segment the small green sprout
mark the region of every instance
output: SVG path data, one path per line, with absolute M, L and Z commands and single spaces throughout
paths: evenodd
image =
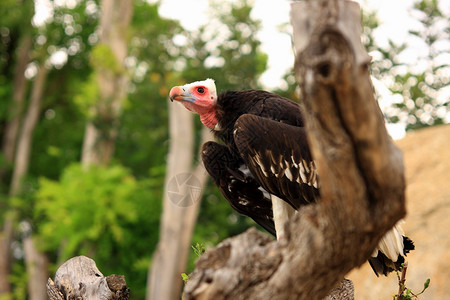
M 411 289 L 407 288 L 405 284 L 406 278 L 407 263 L 403 263 L 400 272 L 401 270 L 401 276 L 399 271 L 397 271 L 397 276 L 399 285 L 399 289 L 398 294 L 393 296 L 393 300 L 409 300 L 418 299 L 420 295 L 424 293 L 427 288 L 428 288 L 430 283 L 430 279 L 429 278 L 425 281 L 423 290 L 420 292 L 416 294 L 411 291 Z
M 185 273 L 181 273 L 181 276 L 185 284 L 186 284 L 189 278 L 189 277 L 190 276 Z
M 195 246 L 193 245 L 191 246 L 194 251 L 194 253 L 195 253 L 197 257 L 199 257 L 205 253 L 206 251 L 205 245 L 203 244 L 201 244 L 197 242 Z

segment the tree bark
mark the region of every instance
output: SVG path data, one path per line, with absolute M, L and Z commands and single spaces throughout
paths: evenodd
M 42 62 L 40 66 L 33 84 L 30 101 L 23 123 L 21 132 L 18 141 L 17 152 L 15 156 L 14 169 L 11 182 L 10 193 L 11 196 L 15 196 L 20 192 L 22 180 L 28 171 L 29 161 L 34 130 L 38 122 L 45 85 L 48 71 Z
M 383 235 L 399 220 L 405 215 L 405 187 L 404 170 L 401 152 L 393 143 L 385 128 L 382 114 L 374 98 L 368 70 L 369 58 L 360 41 L 361 30 L 359 6 L 356 2 L 344 1 L 311 0 L 292 3 L 291 20 L 294 31 L 294 46 L 296 53 L 296 75 L 302 94 L 302 107 L 308 132 L 308 138 L 321 180 L 321 199 L 317 204 L 308 206 L 295 215 L 286 226 L 286 239 L 274 243 L 255 231 L 225 241 L 199 259 L 185 289 L 184 299 L 323 299 L 340 283 L 352 268 L 359 266 L 368 259 Z
M 14 167 L 10 190 L 10 196 L 16 196 L 22 191 L 22 182 L 28 171 L 30 156 L 32 147 L 33 135 L 40 115 L 45 85 L 48 71 L 43 62 L 39 67 L 38 72 L 34 81 L 30 101 L 23 123 L 17 146 L 17 151 L 15 156 Z M 42 286 L 47 278 L 48 261 L 44 254 L 38 252 L 34 244 L 34 239 L 30 236 L 24 239 L 24 247 L 27 264 L 27 272 L 29 276 L 28 283 L 29 292 L 31 299 L 38 300 L 46 300 L 46 293 Z M 13 227 L 15 212 L 7 216 L 5 223 L 10 223 L 4 227 L 8 228 L 12 231 L 8 233 L 5 232 L 5 236 L 13 236 Z
M 34 130 L 37 124 L 39 116 L 44 89 L 48 72 L 43 63 L 39 68 L 33 86 L 30 101 L 23 123 L 18 142 L 16 155 L 14 161 L 14 167 L 10 190 L 10 196 L 15 196 L 20 192 L 22 180 L 28 171 L 29 161 Z M 11 251 L 10 246 L 12 241 L 14 230 L 15 211 L 6 212 L 0 242 L 0 295 L 10 293 L 9 279 L 11 256 Z
M 11 288 L 9 280 L 9 276 L 11 267 L 11 246 L 13 231 L 13 216 L 10 215 L 10 213 L 4 213 L 5 219 L 2 230 L 0 234 L 0 299 L 5 296 L 6 296 L 11 292 Z
M 108 47 L 111 51 L 112 57 L 115 61 L 114 66 L 97 66 L 97 78 L 100 97 L 93 110 L 93 119 L 89 121 L 86 127 L 82 153 L 82 163 L 85 167 L 94 164 L 108 165 L 113 155 L 115 142 L 117 135 L 117 129 L 122 108 L 122 103 L 126 96 L 128 87 L 129 79 L 124 66 L 124 60 L 127 56 L 128 44 L 127 31 L 131 21 L 133 13 L 133 1 L 129 0 L 103 0 L 101 3 L 101 13 L 99 29 L 99 44 Z
M 27 235 L 23 240 L 23 245 L 24 249 L 26 266 L 28 277 L 28 282 L 29 300 L 47 300 L 46 285 L 46 280 L 48 277 L 48 261 L 47 257 L 36 249 L 35 241 L 31 235 Z
M 124 300 L 128 299 L 129 293 L 129 289 L 126 284 L 125 278 L 121 275 L 110 275 L 106 277 L 99 271 L 94 261 L 86 256 L 79 256 L 70 259 L 58 268 L 55 277 L 55 281 L 49 278 L 47 282 L 47 292 L 49 300 L 81 299 L 90 300 L 100 299 L 109 300 Z
M 32 40 L 31 36 L 27 35 L 21 39 L 18 49 L 17 58 L 17 62 L 15 67 L 13 85 L 13 100 L 8 112 L 8 121 L 6 125 L 5 130 L 2 147 L 2 151 L 5 158 L 6 163 L 11 165 L 13 162 L 17 139 L 19 131 L 20 123 L 24 105 L 27 88 L 27 81 L 24 74 L 26 67 L 30 61 L 30 52 L 32 44 Z M 4 166 L 0 168 L 0 181 L 2 181 L 8 166 Z
M 207 179 L 207 175 L 202 164 L 198 163 L 196 167 L 192 168 L 192 162 L 194 155 L 194 133 L 193 114 L 180 105 L 172 103 L 169 107 L 170 129 L 170 145 L 167 164 L 167 170 L 165 182 L 165 190 L 163 202 L 163 213 L 160 228 L 160 238 L 150 266 L 147 284 L 146 300 L 168 299 L 180 299 L 182 280 L 181 273 L 185 271 L 192 233 L 197 217 L 201 196 L 201 192 Z M 202 143 L 212 139 L 212 134 L 205 128 L 202 132 Z

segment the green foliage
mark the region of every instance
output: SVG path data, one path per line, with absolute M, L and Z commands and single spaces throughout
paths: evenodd
M 77 255 L 87 255 L 95 260 L 100 270 L 105 274 L 124 274 L 135 297 L 143 298 L 145 294 L 146 276 L 151 255 L 155 248 L 159 233 L 158 229 L 161 206 L 162 193 L 161 189 L 164 179 L 164 169 L 154 167 L 146 179 L 137 181 L 131 174 L 129 170 L 117 165 L 109 167 L 91 167 L 87 170 L 83 170 L 82 165 L 74 164 L 65 169 L 59 181 L 40 178 L 40 187 L 36 194 L 35 221 L 38 230 L 39 246 L 48 253 L 56 255 L 55 260 L 60 262 Z
M 267 55 L 260 50 L 260 42 L 257 35 L 261 27 L 260 22 L 251 17 L 252 8 L 248 1 L 242 1 L 231 5 L 222 2 L 213 4 L 221 14 L 213 17 L 209 23 L 199 28 L 199 30 L 190 34 L 186 33 L 186 45 L 182 52 L 186 53 L 185 66 L 182 76 L 188 82 L 209 77 L 215 79 L 219 90 L 259 88 L 258 78 L 267 68 Z
M 374 58 L 371 69 L 373 75 L 387 86 L 397 100 L 384 112 L 389 122 L 395 123 L 400 122 L 406 125 L 406 129 L 409 130 L 446 123 L 450 122 L 449 107 L 449 100 L 446 91 L 450 86 L 450 81 L 448 75 L 450 67 L 445 57 L 450 55 L 450 48 L 443 46 L 443 42 L 450 40 L 450 16 L 445 16 L 444 12 L 440 10 L 436 0 L 415 1 L 413 14 L 419 22 L 417 29 L 409 32 L 411 41 L 421 41 L 425 53 L 420 55 L 412 61 L 408 57 L 411 49 L 409 44 L 399 44 L 393 41 L 389 41 L 389 46 L 385 48 L 375 45 L 371 30 L 378 24 L 372 15 L 366 15 L 363 19 L 367 25 L 363 28 L 366 36 L 363 40 L 370 55 Z
M 145 291 L 148 267 L 151 261 L 152 254 L 155 249 L 159 235 L 159 224 L 162 207 L 162 189 L 164 178 L 164 168 L 152 168 L 147 178 L 137 181 L 137 186 L 134 192 L 128 200 L 133 204 L 136 216 L 136 221 L 125 223 L 121 222 L 121 226 L 126 233 L 123 240 L 119 243 L 110 240 L 108 244 L 104 243 L 100 244 L 100 240 L 95 254 L 91 255 L 95 260 L 100 269 L 106 274 L 124 274 L 130 288 L 133 292 L 132 297 L 139 299 L 145 298 Z
M 201 243 L 199 243 L 197 242 L 194 247 L 194 245 L 191 246 L 192 250 L 193 248 L 194 254 L 198 257 L 199 257 L 205 253 L 206 251 L 205 245 Z
M 159 235 L 159 225 L 162 208 L 162 188 L 164 181 L 164 174 L 165 168 L 156 167 L 151 169 L 146 178 L 141 180 L 137 181 L 137 187 L 128 201 L 132 203 L 137 217 L 135 221 L 126 223 L 121 225 L 126 233 L 123 241 L 119 243 L 111 242 L 110 245 L 104 246 L 99 244 L 97 251 L 93 257 L 104 274 L 124 274 L 128 284 L 133 293 L 132 298 L 141 299 L 145 298 L 145 292 L 147 273 L 153 251 L 155 250 Z
M 120 73 L 122 70 L 122 68 L 118 62 L 112 50 L 108 45 L 104 44 L 98 44 L 92 48 L 90 62 L 94 69 L 106 69 L 116 74 Z
M 141 83 L 145 78 L 147 83 L 164 85 L 165 81 L 170 78 L 170 74 L 174 71 L 174 62 L 180 57 L 181 53 L 175 45 L 173 40 L 174 36 L 184 31 L 177 21 L 166 19 L 161 17 L 158 12 L 158 8 L 159 4 L 150 4 L 146 1 L 135 1 L 135 6 L 131 29 L 130 54 L 137 58 L 137 62 L 132 66 L 135 71 L 144 68 L 150 72 L 145 75 L 151 75 L 147 77 L 143 76 L 142 72 L 134 72 L 133 77 L 134 82 Z M 161 97 L 167 97 L 168 90 L 165 94 L 156 93 Z M 156 79 L 152 74 L 157 74 Z
M 204 244 L 202 243 L 198 243 L 198 241 L 195 245 L 191 245 L 192 250 L 193 248 L 193 253 L 195 254 L 196 258 L 198 258 L 203 255 L 206 251 L 206 248 Z M 189 278 L 189 275 L 185 273 L 181 273 L 181 276 L 185 284 L 186 284 Z
M 27 22 L 23 20 L 30 20 L 34 13 L 34 1 L 30 0 L 22 1 L 21 5 L 17 5 L 17 1 L 13 0 L 2 0 L 0 3 L 0 65 L 1 75 L 3 75 L 7 72 L 12 75 L 14 64 L 13 62 L 16 58 L 15 49 L 23 37 L 34 33 L 34 30 L 31 25 L 31 21 Z
M 25 266 L 23 262 L 15 262 L 12 266 L 12 270 L 11 274 L 10 279 L 11 284 L 15 287 L 12 293 L 12 299 L 17 300 L 26 300 L 27 298 L 27 284 L 29 276 L 26 271 L 26 270 Z M 0 300 L 2 300 L 1 296 Z
M 119 166 L 106 167 L 94 166 L 85 171 L 80 164 L 75 164 L 68 167 L 63 173 L 59 182 L 54 181 L 43 178 L 40 179 L 40 188 L 37 194 L 36 212 L 38 218 L 43 218 L 39 230 L 41 238 L 45 241 L 44 245 L 47 250 L 60 248 L 61 243 L 65 245 L 62 258 L 67 259 L 79 251 L 88 253 L 97 247 L 97 243 L 101 240 L 107 238 L 119 243 L 123 241 L 126 232 L 120 225 L 135 222 L 137 218 L 134 203 L 129 200 L 137 188 L 136 182 L 129 171 Z
M 24 30 L 29 30 L 32 24 L 24 24 L 23 18 L 31 19 L 29 15 L 33 9 L 33 1 L 29 0 L 23 1 L 22 5 L 18 6 L 17 1 L 13 0 L 2 0 L 0 3 L 0 26 L 2 27 L 6 26 L 10 28 L 15 28 L 19 29 L 20 26 L 25 26 Z
M 47 99 L 52 102 L 43 108 L 42 118 L 35 131 L 33 141 L 33 149 L 30 160 L 32 161 L 29 171 L 29 178 L 36 178 L 42 176 L 53 179 L 57 179 L 68 165 L 79 160 L 81 154 L 81 150 L 85 126 L 85 119 L 78 108 L 70 97 L 67 91 L 61 88 L 62 92 L 58 98 L 52 99 Z
M 282 79 L 283 80 L 281 86 L 274 91 L 274 93 L 275 93 L 292 100 L 296 102 L 299 102 L 299 100 L 298 85 L 294 74 L 294 70 L 293 68 L 285 74 Z
M 361 15 L 362 29 L 362 42 L 368 52 L 372 51 L 377 48 L 376 47 L 375 41 L 373 36 L 372 33 L 373 29 L 378 28 L 379 24 L 378 18 L 375 12 L 367 11 L 363 10 Z
M 92 69 L 89 63 L 89 56 L 96 39 L 95 29 L 99 18 L 95 13 L 87 13 L 87 7 L 96 6 L 94 1 L 78 1 L 73 9 L 66 6 L 55 5 L 52 18 L 39 27 L 35 28 L 36 32 L 33 38 L 33 58 L 45 60 L 58 51 L 64 51 L 67 55 L 67 61 L 54 64 L 48 76 L 43 98 L 42 113 L 34 135 L 29 177 L 38 177 L 42 176 L 53 179 L 57 179 L 68 165 L 80 159 L 82 145 L 86 120 L 86 112 L 85 105 L 95 97 L 94 87 L 89 86 L 92 76 Z
M 42 109 L 34 135 L 28 175 L 24 181 L 24 193 L 14 198 L 7 197 L 8 173 L 0 197 L 0 221 L 5 217 L 8 208 L 14 207 L 21 219 L 29 220 L 37 232 L 39 243 L 53 264 L 53 271 L 65 259 L 71 256 L 84 254 L 93 258 L 104 274 L 124 274 L 131 289 L 133 298 L 144 299 L 148 267 L 158 240 L 167 149 L 167 107 L 166 102 L 169 83 L 176 76 L 171 64 L 181 53 L 169 53 L 168 48 L 173 46 L 172 37 L 183 30 L 177 22 L 161 18 L 158 13 L 158 4 L 150 4 L 145 1 L 135 1 L 135 13 L 130 34 L 129 56 L 136 60 L 136 65 L 127 64 L 127 69 L 132 75 L 131 91 L 121 117 L 113 166 L 109 168 L 93 168 L 84 172 L 77 163 L 80 159 L 86 122 L 89 117 L 89 109 L 98 99 L 98 86 L 92 68 L 91 61 L 115 68 L 111 57 L 105 57 L 109 49 L 97 46 L 98 38 L 96 30 L 99 10 L 98 1 L 77 1 L 75 6 L 54 4 L 52 17 L 39 27 L 31 27 L 34 1 L 26 0 L 20 6 L 16 0 L 0 1 L 0 135 L 2 139 L 12 97 L 14 70 L 17 63 L 15 55 L 20 40 L 26 35 L 32 36 L 32 60 L 47 60 L 52 55 L 58 52 L 67 54 L 67 61 L 61 61 L 51 65 L 45 88 Z M 21 266 L 15 274 L 23 281 L 14 280 L 12 290 L 25 292 L 25 269 L 20 258 L 13 263 Z
M 118 162 L 132 169 L 136 177 L 140 178 L 147 177 L 149 168 L 160 167 L 164 168 L 168 147 L 168 120 L 167 97 L 171 85 L 175 84 L 173 62 L 179 58 L 182 53 L 172 50 L 176 48 L 173 42 L 173 36 L 183 31 L 178 22 L 162 18 L 158 13 L 158 4 L 150 4 L 145 1 L 135 1 L 134 17 L 132 21 L 130 46 L 129 51 L 131 57 L 128 66 L 132 81 L 127 100 L 124 104 L 116 145 L 116 158 Z
M 91 112 L 92 108 L 98 100 L 99 96 L 99 92 L 98 83 L 95 72 L 92 72 L 89 76 L 85 81 L 77 82 L 73 84 L 79 86 L 78 90 L 78 94 L 74 95 L 73 100 L 80 112 L 87 118 L 93 117 Z

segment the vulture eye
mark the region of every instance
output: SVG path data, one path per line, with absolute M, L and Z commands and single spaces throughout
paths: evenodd
M 205 91 L 206 90 L 202 87 L 198 87 L 197 90 L 198 93 L 203 94 Z

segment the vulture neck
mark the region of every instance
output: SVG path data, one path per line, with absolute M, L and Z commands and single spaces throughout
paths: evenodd
M 211 129 L 214 129 L 216 126 L 218 122 L 216 115 L 216 110 L 215 108 L 211 108 L 213 109 L 200 113 L 200 119 L 203 124 L 207 127 Z

